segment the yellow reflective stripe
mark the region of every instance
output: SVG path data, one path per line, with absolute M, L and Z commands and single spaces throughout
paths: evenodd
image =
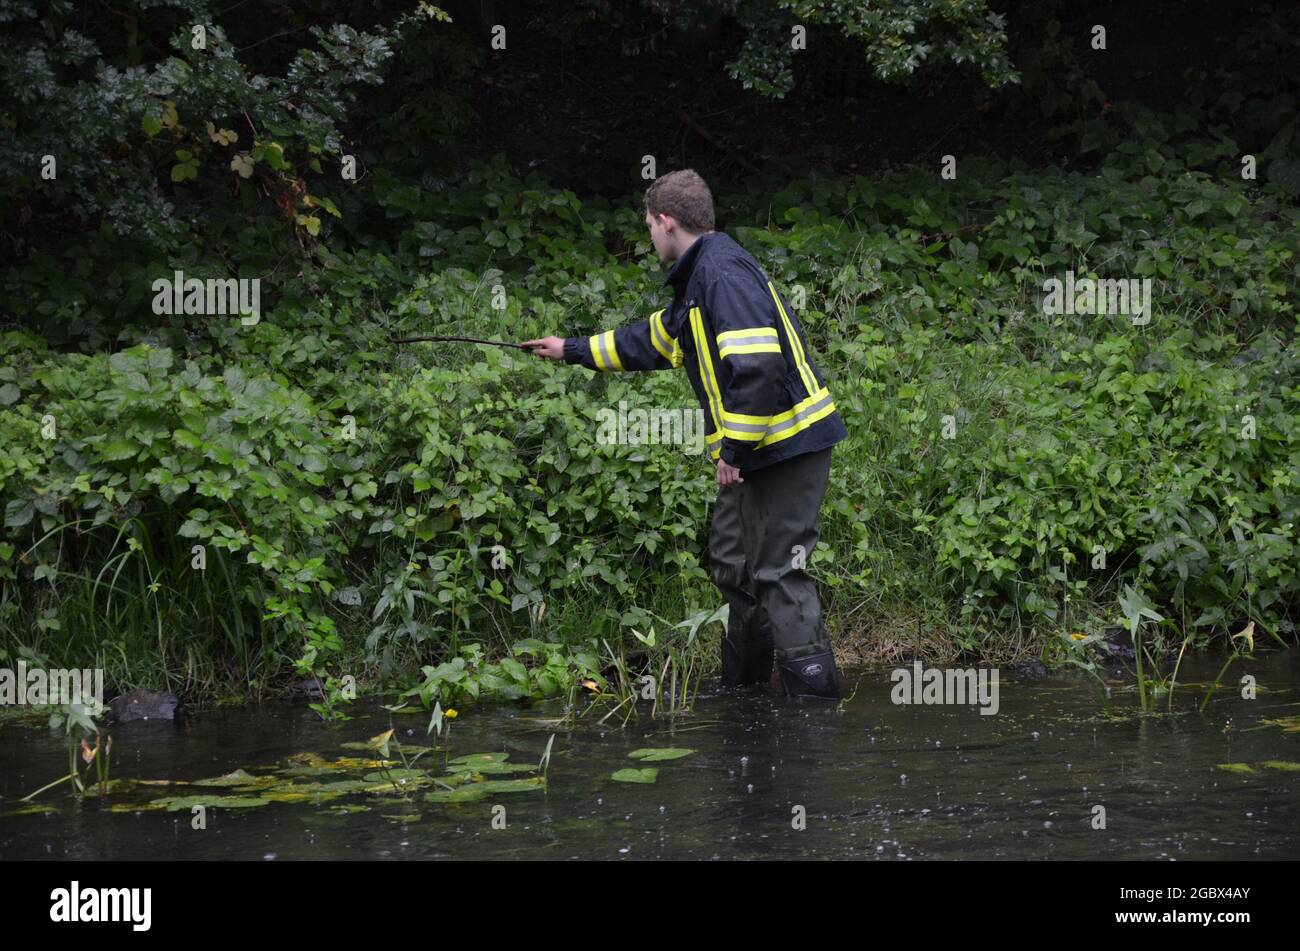
M 807 363 L 802 345 L 782 305 L 773 283 L 768 280 L 768 286 L 776 304 L 788 336 L 792 352 L 801 377 L 809 394 L 817 393 L 818 388 L 815 377 Z
M 773 327 L 755 327 L 723 332 L 717 335 L 718 346 L 728 342 L 739 342 L 744 343 L 769 341 L 774 342 L 779 342 L 779 336 L 777 330 Z
M 772 421 L 770 417 L 765 417 L 734 413 L 723 408 L 723 420 L 729 423 L 754 424 L 768 425 Z
M 703 329 L 702 317 L 700 308 L 695 307 L 690 310 L 690 318 L 701 374 L 701 381 L 708 400 L 715 430 L 720 440 L 722 431 L 722 401 Z
M 668 334 L 661 318 L 664 311 L 662 309 L 652 314 L 649 321 L 651 342 L 659 353 L 674 367 L 680 367 L 684 360 L 684 355 L 675 337 Z
M 589 347 L 595 367 L 599 370 L 604 371 L 609 369 L 608 365 L 602 360 L 602 353 L 600 345 L 600 335 L 593 335 L 589 337 Z
M 779 343 L 758 343 L 754 344 L 724 346 L 720 348 L 719 354 L 721 359 L 725 359 L 730 356 L 739 354 L 772 353 L 781 354 L 781 349 Z
M 834 402 L 829 402 L 810 415 L 804 418 L 795 426 L 774 436 L 770 435 L 760 442 L 759 449 L 790 437 L 809 428 L 817 422 L 835 412 Z
M 815 423 L 834 412 L 835 407 L 828 389 L 822 388 L 811 396 L 802 401 L 790 410 L 773 417 L 765 435 L 759 444 L 759 448 L 781 441 L 807 429 Z
M 597 369 L 603 371 L 624 369 L 616 350 L 614 338 L 614 331 L 607 331 L 600 334 L 594 335 L 589 338 L 589 343 L 593 359 Z
M 719 386 L 705 338 L 700 308 L 692 308 L 690 315 L 692 332 L 696 345 L 702 381 L 716 431 L 707 436 L 710 459 L 720 459 L 720 442 L 724 436 L 744 442 L 756 442 L 756 448 L 760 449 L 789 438 L 805 430 L 836 410 L 828 388 L 817 386 L 802 357 L 802 349 L 778 298 L 777 303 L 792 343 L 792 347 L 806 381 L 811 377 L 810 395 L 788 410 L 768 418 L 730 412 L 723 406 Z M 728 334 L 744 333 L 731 330 Z
M 779 335 L 775 327 L 755 327 L 723 332 L 716 336 L 720 359 L 725 359 L 732 355 L 758 353 L 780 353 Z
M 607 346 L 607 354 L 612 360 L 613 365 L 615 369 L 622 371 L 624 368 L 618 355 L 615 344 L 615 335 L 614 331 L 606 331 L 602 337 Z
M 662 325 L 662 318 L 663 310 L 661 309 L 650 316 L 649 322 L 651 342 L 658 352 L 667 360 L 671 362 L 672 353 L 668 343 L 668 337 Z
M 782 440 L 802 431 L 835 410 L 828 389 L 823 388 L 790 409 L 768 418 L 731 413 L 724 409 L 724 436 L 744 441 L 760 440 L 760 447 Z
M 829 396 L 829 390 L 823 388 L 801 401 L 790 409 L 774 416 L 770 420 L 771 424 L 780 424 L 792 419 L 800 413 L 811 407 L 825 396 Z

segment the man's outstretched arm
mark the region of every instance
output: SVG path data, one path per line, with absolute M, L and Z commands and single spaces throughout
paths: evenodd
M 523 342 L 538 356 L 580 365 L 602 372 L 670 369 L 682 365 L 682 353 L 677 341 L 667 333 L 663 321 L 664 310 L 658 310 L 648 318 L 628 326 L 584 337 L 561 338 L 552 336 Z

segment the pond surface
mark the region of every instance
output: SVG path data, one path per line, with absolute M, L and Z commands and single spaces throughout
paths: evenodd
M 1002 673 L 997 715 L 981 715 L 979 705 L 894 705 L 889 670 L 842 673 L 845 704 L 786 703 L 777 688 L 722 693 L 708 680 L 692 714 L 652 721 L 647 700 L 625 728 L 590 711 L 565 730 L 544 721 L 562 715 L 562 703 L 467 706 L 451 724 L 450 749 L 425 754 L 408 774 L 375 766 L 375 753 L 351 747 L 394 726 L 402 743 L 429 747 L 428 716 L 393 716 L 376 705 L 354 705 L 355 720 L 326 726 L 307 707 L 282 704 L 219 709 L 173 723 L 132 723 L 113 726 L 113 779 L 191 781 L 226 776 L 223 786 L 129 785 L 78 803 L 62 785 L 35 797 L 56 812 L 16 814 L 17 800 L 67 772 L 67 752 L 61 734 L 9 724 L 0 733 L 0 859 L 742 858 L 996 858 L 1271 859 L 1300 857 L 1300 654 L 1286 651 L 1235 663 L 1202 715 L 1198 704 L 1223 659 L 1185 658 L 1171 711 L 1139 716 L 1131 678 L 1114 676 L 1107 706 L 1094 679 L 1069 673 L 1034 680 Z M 155 799 L 196 795 L 230 797 L 244 806 L 209 804 L 205 828 L 195 829 L 190 800 L 167 812 Z M 644 763 L 627 755 L 645 747 L 690 749 L 689 756 Z M 654 783 L 615 782 L 612 773 L 657 768 Z M 1259 680 L 1258 699 L 1241 699 L 1238 678 L 1247 671 Z M 535 770 L 553 733 L 555 737 L 543 787 Z M 1094 828 L 1097 805 L 1105 808 L 1105 828 Z

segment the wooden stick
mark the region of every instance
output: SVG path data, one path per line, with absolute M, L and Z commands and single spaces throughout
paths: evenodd
M 401 344 L 425 341 L 442 342 L 460 342 L 489 345 L 529 350 L 524 344 L 459 336 L 445 336 L 433 335 L 431 336 L 422 336 L 394 339 L 394 343 Z

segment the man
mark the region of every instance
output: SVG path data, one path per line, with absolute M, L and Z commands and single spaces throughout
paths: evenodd
M 819 509 L 827 487 L 833 445 L 848 435 L 819 372 L 810 359 L 796 318 L 756 260 L 725 233 L 715 231 L 713 198 L 703 179 L 691 169 L 663 175 L 646 191 L 646 222 L 660 260 L 674 263 L 665 280 L 674 290 L 673 304 L 634 324 L 588 337 L 549 337 L 525 342 L 539 356 L 602 371 L 684 368 L 705 412 L 709 456 L 715 461 L 719 491 L 711 524 L 711 576 L 731 607 L 722 649 L 722 681 L 729 686 L 771 682 L 774 650 L 787 697 L 839 698 L 837 673 L 814 581 L 803 568 L 819 538 Z

